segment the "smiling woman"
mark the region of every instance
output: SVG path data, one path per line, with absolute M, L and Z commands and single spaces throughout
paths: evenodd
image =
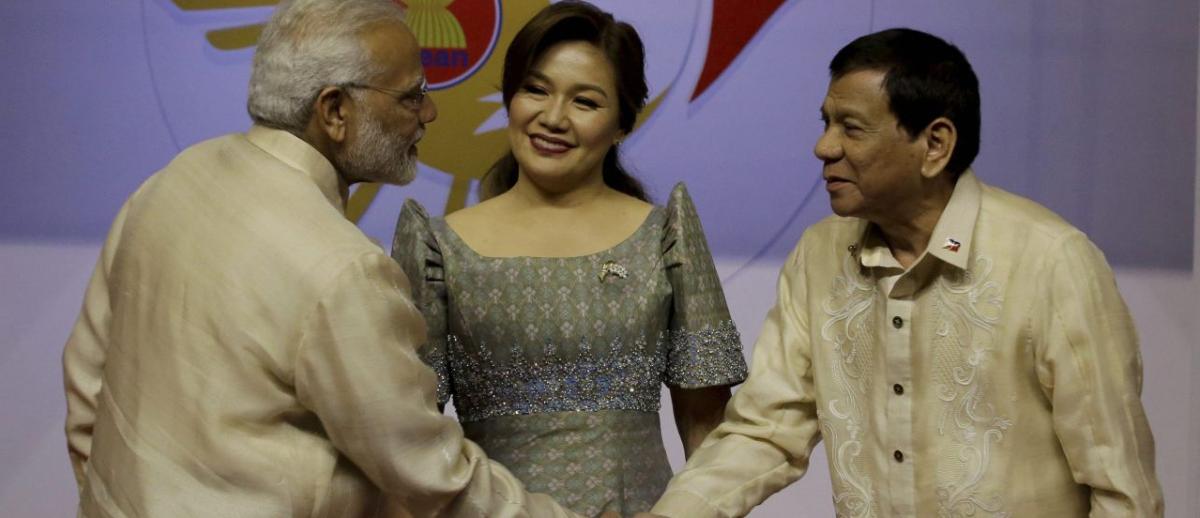
M 547 49 L 509 103 L 509 138 L 516 161 L 521 165 L 522 178 L 538 184 L 541 189 L 566 190 L 587 178 L 602 179 L 601 167 L 604 159 L 625 133 L 618 126 L 617 94 L 613 68 L 600 50 L 590 43 L 579 41 L 565 41 Z
M 548 7 L 528 22 L 511 43 L 505 58 L 501 95 L 510 115 L 509 135 L 512 152 L 499 159 L 480 183 L 480 198 L 485 200 L 511 189 L 518 181 L 518 159 L 516 155 L 521 139 L 514 137 L 514 101 L 522 93 L 537 94 L 533 90 L 545 91 L 547 77 L 542 67 L 572 68 L 556 79 L 561 82 L 575 82 L 574 87 L 589 87 L 594 96 L 603 94 L 605 102 L 601 112 L 615 118 L 615 129 L 621 135 L 615 135 L 604 149 L 601 176 L 605 184 L 618 191 L 643 200 L 647 199 L 641 184 L 627 172 L 619 162 L 619 137 L 632 132 L 638 114 L 645 105 L 648 92 L 645 76 L 645 49 L 635 29 L 588 5 L 567 2 L 562 8 Z
M 533 491 L 546 493 L 585 516 L 612 510 L 627 515 L 650 508 L 671 476 L 658 416 L 662 383 L 670 386 L 675 420 L 688 455 L 719 421 L 732 384 L 743 381 L 746 369 L 739 342 L 696 211 L 682 185 L 676 186 L 666 207 L 651 206 L 639 183 L 620 166 L 617 149 L 647 99 L 643 47 L 635 29 L 586 3 L 561 1 L 541 11 L 518 33 L 506 56 L 502 87 L 511 149 L 482 182 L 482 203 L 441 218 L 430 218 L 416 202 L 406 203 L 396 228 L 393 256 L 404 268 L 429 328 L 424 358 L 439 374 L 439 403 L 453 402 L 468 436 L 516 474 Z

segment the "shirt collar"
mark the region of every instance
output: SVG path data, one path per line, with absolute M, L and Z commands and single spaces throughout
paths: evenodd
M 861 250 L 859 257 L 861 265 L 865 267 L 903 268 L 891 253 L 886 243 L 875 225 L 870 223 L 866 220 L 861 220 L 863 224 L 863 229 L 857 249 Z
M 981 188 L 972 171 L 968 169 L 960 176 L 950 199 L 942 213 L 930 237 L 927 253 L 961 269 L 967 269 L 973 240 L 973 235 L 980 208 Z
M 246 134 L 247 139 L 256 146 L 291 167 L 305 173 L 317 186 L 329 202 L 341 213 L 345 214 L 345 199 L 342 194 L 339 176 L 336 170 L 326 157 L 311 145 L 295 135 L 286 131 L 253 125 Z
M 958 268 L 965 270 L 968 266 L 974 231 L 979 212 L 981 199 L 981 185 L 969 168 L 958 179 L 949 201 L 943 211 L 930 237 L 925 254 L 937 258 Z M 863 267 L 873 267 L 903 268 L 894 258 L 875 225 L 862 220 L 862 231 L 859 243 L 856 247 L 860 250 L 859 259 Z

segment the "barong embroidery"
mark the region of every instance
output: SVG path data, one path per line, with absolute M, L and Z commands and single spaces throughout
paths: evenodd
M 823 436 L 829 445 L 830 461 L 833 468 L 834 492 L 833 498 L 838 517 L 867 518 L 878 516 L 873 482 L 863 471 L 861 458 L 866 417 L 862 399 L 866 397 L 865 388 L 871 385 L 870 378 L 874 371 L 873 356 L 876 345 L 873 315 L 877 292 L 875 284 L 862 277 L 856 255 L 846 255 L 841 275 L 833 281 L 833 292 L 823 305 L 824 312 L 831 318 L 822 325 L 821 336 L 832 348 L 833 356 L 828 361 L 833 382 L 841 389 L 839 397 L 830 399 L 826 407 L 818 407 L 818 416 Z
M 939 518 L 958 518 L 990 516 L 994 518 L 1010 518 L 1012 513 L 1003 511 L 1004 503 L 999 494 L 981 495 L 978 488 L 990 466 L 992 446 L 1002 440 L 1005 432 L 1012 426 L 1011 420 L 996 413 L 994 405 L 987 400 L 990 395 L 986 372 L 990 365 L 995 329 L 1003 307 L 1003 294 L 999 283 L 988 279 L 993 269 L 991 258 L 979 256 L 971 270 L 952 272 L 937 279 L 934 288 L 933 314 L 936 325 L 933 336 L 936 394 L 944 404 L 938 424 L 938 433 L 944 436 L 949 434 L 958 448 L 944 453 L 946 462 L 959 468 L 952 471 L 954 480 L 938 484 L 937 495 Z M 939 479 L 951 478 L 950 474 L 940 474 Z

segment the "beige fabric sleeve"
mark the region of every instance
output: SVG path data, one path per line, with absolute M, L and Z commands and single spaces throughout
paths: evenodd
M 805 296 L 803 240 L 785 264 L 780 276 L 776 305 L 770 311 L 753 351 L 749 377 L 728 404 L 724 421 L 706 440 L 672 481 L 652 513 L 679 518 L 742 516 L 769 496 L 800 477 L 806 471 L 811 451 L 820 437 L 813 390 L 808 325 L 802 306 Z
M 1137 337 L 1131 317 L 1117 289 L 1113 275 L 1100 251 L 1082 233 L 1075 233 L 1062 240 L 1052 263 L 1045 268 L 1043 285 L 1049 288 L 1041 310 L 1047 323 L 1038 350 L 1038 379 L 1052 407 L 1054 426 L 1076 482 L 1091 487 L 1091 517 L 1137 516 L 1150 518 L 1163 516 L 1162 491 L 1155 474 L 1154 443 L 1140 397 L 1142 385 L 1142 366 Z
M 111 316 L 109 279 L 129 205 L 125 203 L 115 220 L 92 275 L 85 293 L 81 311 L 66 343 L 63 355 L 64 381 L 67 404 L 66 431 L 68 451 L 78 487 L 82 489 L 86 465 L 91 454 L 92 434 L 96 418 L 97 399 L 101 389 L 101 379 L 108 345 Z
M 400 267 L 383 253 L 369 253 L 358 257 L 335 276 L 305 322 L 295 367 L 295 384 L 299 400 L 319 417 L 333 444 L 360 468 L 367 477 L 415 516 L 509 517 L 574 516 L 544 495 L 526 493 L 521 483 L 503 467 L 487 459 L 480 447 L 465 439 L 457 421 L 438 412 L 436 405 L 436 375 L 418 358 L 417 348 L 427 336 L 421 317 L 411 301 L 409 285 Z

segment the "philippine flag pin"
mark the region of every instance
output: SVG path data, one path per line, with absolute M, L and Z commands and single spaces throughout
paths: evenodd
M 961 245 L 960 242 L 952 238 L 948 238 L 942 248 L 948 250 L 952 252 L 958 252 Z

